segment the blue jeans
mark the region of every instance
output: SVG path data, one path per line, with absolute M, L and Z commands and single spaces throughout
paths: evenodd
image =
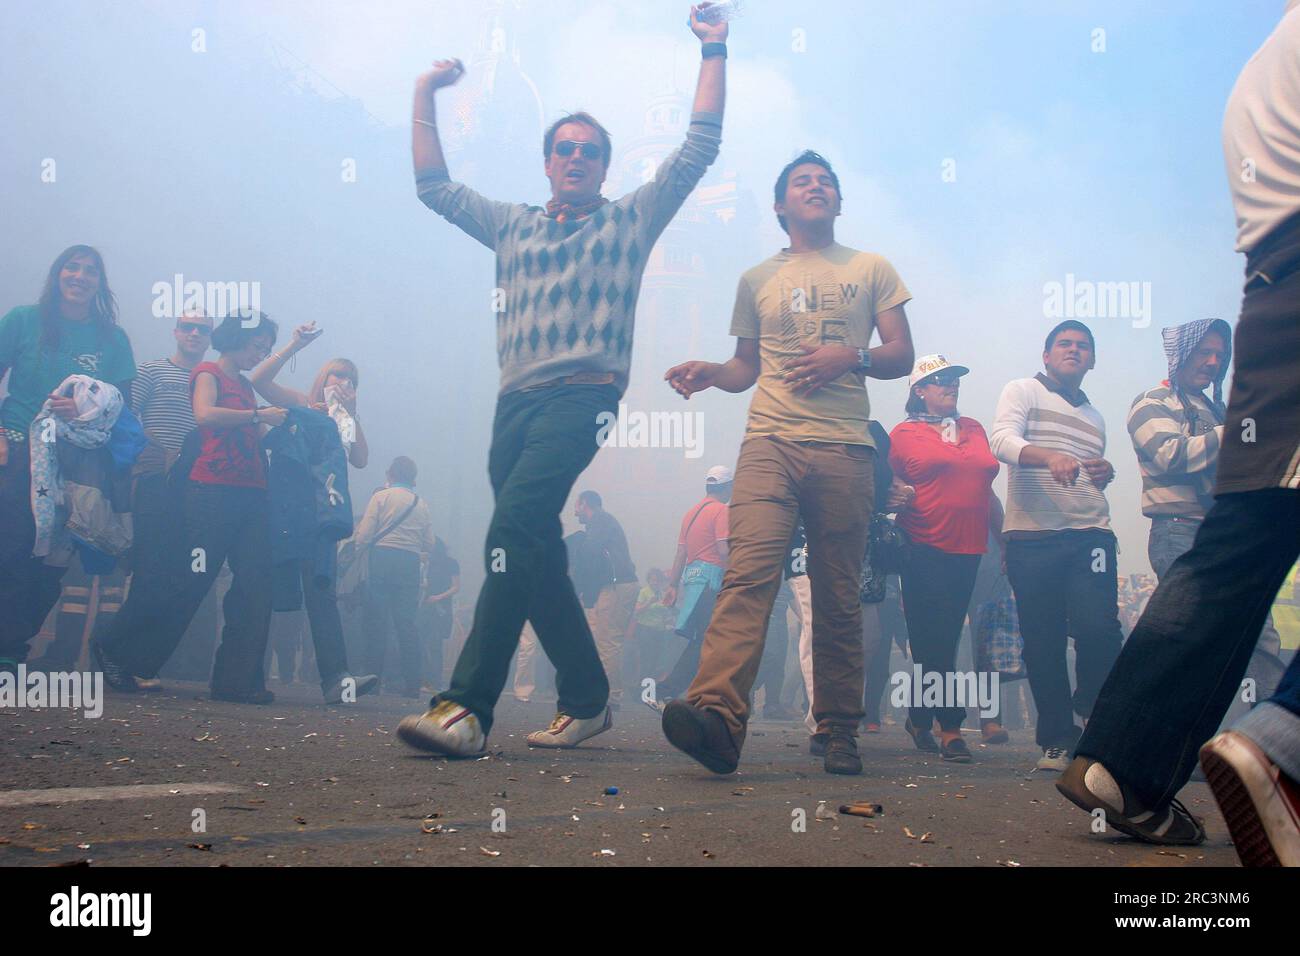
M 1153 517 L 1148 541 L 1148 556 L 1152 567 L 1158 579 L 1163 579 L 1176 559 L 1191 548 L 1203 519 L 1161 515 Z
M 1220 495 L 1201 526 L 1192 549 L 1177 559 L 1162 579 L 1099 694 L 1076 753 L 1099 760 L 1150 809 L 1161 809 L 1185 785 L 1196 763 L 1198 748 L 1215 732 L 1238 689 L 1265 618 L 1283 580 L 1300 553 L 1300 492 L 1284 488 Z M 1294 661 L 1273 701 L 1295 703 L 1299 682 Z

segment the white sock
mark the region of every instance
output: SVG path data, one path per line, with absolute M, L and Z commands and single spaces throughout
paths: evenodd
M 1124 799 L 1120 787 L 1108 770 L 1100 762 L 1095 762 L 1090 765 L 1085 773 L 1084 783 L 1088 790 L 1110 806 L 1123 812 L 1124 806 Z

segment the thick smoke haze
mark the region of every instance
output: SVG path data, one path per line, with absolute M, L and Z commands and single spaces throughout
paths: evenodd
M 156 284 L 185 280 L 258 283 L 261 307 L 279 322 L 282 343 L 298 323 L 314 320 L 326 330 L 283 381 L 304 389 L 324 360 L 346 355 L 360 366 L 359 407 L 372 447 L 370 468 L 352 475 L 358 511 L 396 454 L 414 457 L 439 532 L 462 562 L 471 592 L 483 576 L 478 557 L 490 509 L 485 460 L 497 383 L 493 257 L 416 200 L 408 143 L 414 77 L 436 58 L 462 57 L 469 73 L 438 101 L 452 175 L 493 198 L 537 204 L 546 200 L 541 130 L 565 111 L 587 108 L 610 129 L 616 151 L 604 192 L 613 197 L 631 189 L 683 136 L 699 55 L 679 0 L 580 3 L 563 0 L 350 3 L 283 0 L 75 2 L 8 0 L 0 11 L 5 137 L 0 163 L 4 216 L 1 307 L 35 302 L 51 260 L 73 242 L 100 248 L 139 362 L 170 352 L 172 320 L 155 316 Z M 690 358 L 728 358 L 731 305 L 739 273 L 784 245 L 770 205 L 779 168 L 806 146 L 835 162 L 845 194 L 838 240 L 888 256 L 915 296 L 908 308 L 917 353 L 940 352 L 969 368 L 960 409 L 989 426 L 1001 386 L 1040 369 L 1043 336 L 1053 324 L 1051 284 L 1122 283 L 1133 292 L 1126 315 L 1084 318 L 1097 334 L 1098 364 L 1083 386 L 1105 417 L 1117 479 L 1108 492 L 1123 572 L 1148 570 L 1137 464 L 1123 423 L 1132 398 L 1167 375 L 1159 329 L 1209 315 L 1235 322 L 1242 276 L 1218 135 L 1223 107 L 1237 71 L 1276 23 L 1282 0 L 1157 3 L 951 3 L 748 2 L 732 33 L 722 154 L 660 243 L 642 289 L 628 408 L 633 412 L 698 412 L 700 450 L 605 448 L 575 489 L 596 488 L 626 529 L 639 570 L 670 564 L 680 514 L 702 494 L 706 468 L 735 462 L 750 397 L 709 392 L 684 403 L 661 380 L 667 367 Z M 902 418 L 905 384 L 868 381 L 874 414 L 889 429 Z

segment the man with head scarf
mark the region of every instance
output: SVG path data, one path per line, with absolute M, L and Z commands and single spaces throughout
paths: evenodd
M 1136 451 L 1143 482 L 1142 510 L 1152 521 L 1148 547 L 1149 560 L 1158 578 L 1163 578 L 1177 558 L 1189 550 L 1212 502 L 1226 409 L 1223 399 L 1223 383 L 1231 361 L 1231 329 L 1222 319 L 1201 319 L 1161 330 L 1169 369 L 1168 380 L 1136 397 L 1126 423 Z M 1265 622 L 1262 641 L 1272 651 L 1280 644 L 1270 616 Z
M 1162 579 L 1176 558 L 1191 547 L 1195 534 L 1213 502 L 1213 491 L 1225 414 L 1222 389 L 1231 358 L 1231 330 L 1222 319 L 1202 319 L 1162 330 L 1168 365 L 1168 379 L 1134 398 L 1126 423 L 1136 451 L 1142 478 L 1142 511 L 1152 522 L 1148 550 L 1153 571 Z M 1212 385 L 1212 398 L 1204 393 Z

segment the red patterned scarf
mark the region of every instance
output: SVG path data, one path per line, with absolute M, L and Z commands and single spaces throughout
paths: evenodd
M 563 223 L 571 219 L 576 220 L 586 218 L 609 201 L 603 196 L 599 195 L 586 203 L 576 205 L 552 199 L 547 201 L 546 216 L 553 218 L 558 222 Z

